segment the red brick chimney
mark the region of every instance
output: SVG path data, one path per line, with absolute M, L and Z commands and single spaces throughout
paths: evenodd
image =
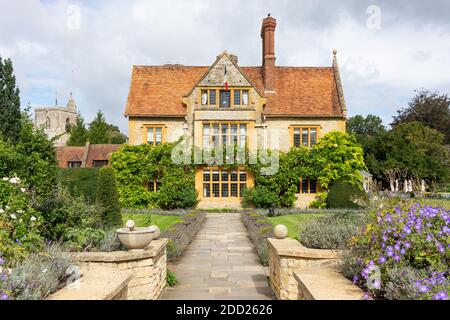
M 275 52 L 274 39 L 276 24 L 276 20 L 268 14 L 268 15 L 263 21 L 261 30 L 262 46 L 262 68 L 263 66 L 262 74 L 264 82 L 265 91 L 275 91 L 275 59 L 276 61 Z

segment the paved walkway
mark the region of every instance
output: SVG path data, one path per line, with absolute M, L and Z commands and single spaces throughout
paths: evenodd
M 208 214 L 205 223 L 194 239 L 192 243 L 186 250 L 182 258 L 178 264 L 170 267 L 176 274 L 180 283 L 176 287 L 166 289 L 160 299 L 167 300 L 212 300 L 216 299 L 231 300 L 265 300 L 274 298 L 272 291 L 269 287 L 265 269 L 261 264 L 253 245 L 248 237 L 246 228 L 241 221 L 239 214 Z

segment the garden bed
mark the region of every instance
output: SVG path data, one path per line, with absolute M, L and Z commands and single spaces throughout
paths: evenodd
M 259 257 L 261 262 L 264 266 L 268 266 L 269 262 L 269 258 L 268 247 L 266 239 L 272 237 L 273 237 L 273 225 L 266 217 L 252 211 L 244 210 L 241 214 L 241 218 L 249 234 L 250 239 L 255 246 Z

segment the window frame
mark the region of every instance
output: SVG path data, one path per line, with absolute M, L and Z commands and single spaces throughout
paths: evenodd
M 100 168 L 105 167 L 109 165 L 109 160 L 105 159 L 95 159 L 93 160 L 92 161 L 92 167 L 96 168 Z M 96 162 L 98 165 L 98 163 L 102 163 L 104 164 L 100 166 L 96 166 Z
M 219 126 L 218 141 L 219 141 L 218 146 L 224 146 L 223 141 L 223 127 L 227 125 L 227 130 L 226 134 L 227 140 L 227 144 L 225 145 L 230 145 L 234 136 L 231 129 L 233 125 L 236 125 L 237 129 L 236 135 L 237 139 L 237 147 L 247 147 L 249 143 L 249 122 L 235 121 L 217 121 L 213 122 L 207 121 L 203 121 L 201 130 L 202 140 L 202 149 L 213 148 L 215 147 L 213 143 L 213 137 L 215 136 L 214 131 L 214 126 L 217 125 Z M 205 137 L 204 131 L 205 125 L 209 125 L 209 146 L 205 146 Z M 245 146 L 241 146 L 240 142 L 241 140 L 241 128 L 242 124 L 246 126 L 245 131 Z
M 150 145 L 155 146 L 159 144 L 156 144 L 156 129 L 161 129 L 161 144 L 164 144 L 166 141 L 166 127 L 165 125 L 157 124 L 147 124 L 143 126 L 144 128 L 144 143 Z M 148 138 L 148 131 L 149 129 L 153 129 L 153 143 L 151 144 L 149 143 Z
M 305 179 L 304 179 L 301 177 L 300 176 L 298 183 L 297 195 L 298 194 L 317 194 L 320 192 L 320 188 L 317 178 L 305 177 Z M 315 181 L 315 185 L 316 187 L 315 192 L 311 192 L 311 181 Z M 303 180 L 306 180 L 307 182 L 307 192 L 303 192 Z
M 290 128 L 290 141 L 291 147 L 298 148 L 302 147 L 306 147 L 310 149 L 315 145 L 317 144 L 319 140 L 320 130 L 321 127 L 318 125 L 292 125 L 288 128 Z M 300 145 L 298 146 L 295 145 L 295 132 L 297 129 L 300 130 Z M 303 145 L 303 132 L 304 128 L 308 130 L 308 141 L 306 146 Z M 311 145 L 311 132 L 312 128 L 316 130 L 316 139 L 315 143 L 312 147 Z
M 81 168 L 82 164 L 82 161 L 67 161 L 67 168 Z M 72 164 L 76 164 L 75 163 L 80 165 L 78 166 L 72 166 Z
M 154 179 L 149 179 L 149 181 L 147 181 L 146 186 L 147 191 L 151 193 L 154 193 L 159 191 L 162 185 L 160 180 L 159 180 L 158 176 L 156 176 L 152 178 Z M 150 188 L 151 184 L 153 186 L 152 189 L 153 189 L 151 192 Z
M 200 92 L 198 104 L 202 107 L 213 107 L 221 109 L 244 108 L 250 107 L 250 91 L 253 87 L 244 87 L 230 88 L 226 90 L 222 87 L 199 87 Z M 229 91 L 230 107 L 222 107 L 220 101 L 221 91 Z M 235 104 L 235 92 L 238 91 L 240 96 L 239 99 L 239 104 Z M 211 92 L 214 92 L 215 96 L 215 100 L 214 103 L 211 103 Z M 203 104 L 203 94 L 206 92 L 207 95 L 206 104 Z M 244 91 L 247 96 L 246 100 L 247 104 L 244 104 Z
M 249 171 L 242 167 L 234 169 L 227 169 L 223 167 L 207 167 L 201 169 L 201 198 L 206 199 L 241 199 L 243 190 L 240 185 L 246 184 L 244 189 L 249 189 L 251 181 Z M 232 185 L 237 185 L 237 197 L 231 196 L 232 192 Z M 214 196 L 214 189 L 213 185 L 219 184 L 218 194 L 218 198 Z M 223 185 L 227 185 L 227 192 L 228 196 L 223 196 Z M 213 178 L 213 172 L 218 172 L 219 180 L 215 181 Z M 209 196 L 205 196 L 205 186 L 209 186 Z M 227 172 L 228 179 L 225 182 L 223 179 L 223 172 Z M 232 182 L 232 173 L 236 172 L 237 180 Z M 205 174 L 207 171 L 209 174 L 209 181 L 205 181 Z M 244 181 L 241 180 L 241 174 L 245 173 L 246 180 Z

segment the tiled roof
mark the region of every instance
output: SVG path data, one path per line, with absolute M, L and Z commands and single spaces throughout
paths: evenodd
M 275 93 L 264 93 L 264 88 L 261 67 L 239 67 L 245 75 L 253 83 L 258 91 L 266 96 L 268 100 L 263 114 L 272 115 L 325 116 L 343 116 L 343 112 L 340 104 L 333 67 L 316 68 L 300 67 L 275 67 Z M 131 84 L 125 114 L 127 116 L 182 116 L 186 115 L 186 109 L 181 100 L 183 96 L 187 94 L 207 71 L 209 67 L 200 67 L 171 65 L 169 66 L 137 66 L 133 68 Z
M 75 146 L 77 147 L 69 146 L 57 146 L 56 149 L 56 154 L 58 162 L 58 166 L 61 168 L 67 168 L 69 160 L 70 161 L 82 161 L 85 148 L 84 146 Z
M 86 157 L 86 167 L 92 167 L 94 160 L 109 160 L 112 153 L 118 150 L 122 145 L 106 144 L 100 144 L 96 145 L 89 145 L 87 156 L 85 153 L 86 151 L 86 146 L 56 146 L 56 152 L 58 163 L 59 168 L 68 168 L 68 161 L 78 161 L 83 162 Z

